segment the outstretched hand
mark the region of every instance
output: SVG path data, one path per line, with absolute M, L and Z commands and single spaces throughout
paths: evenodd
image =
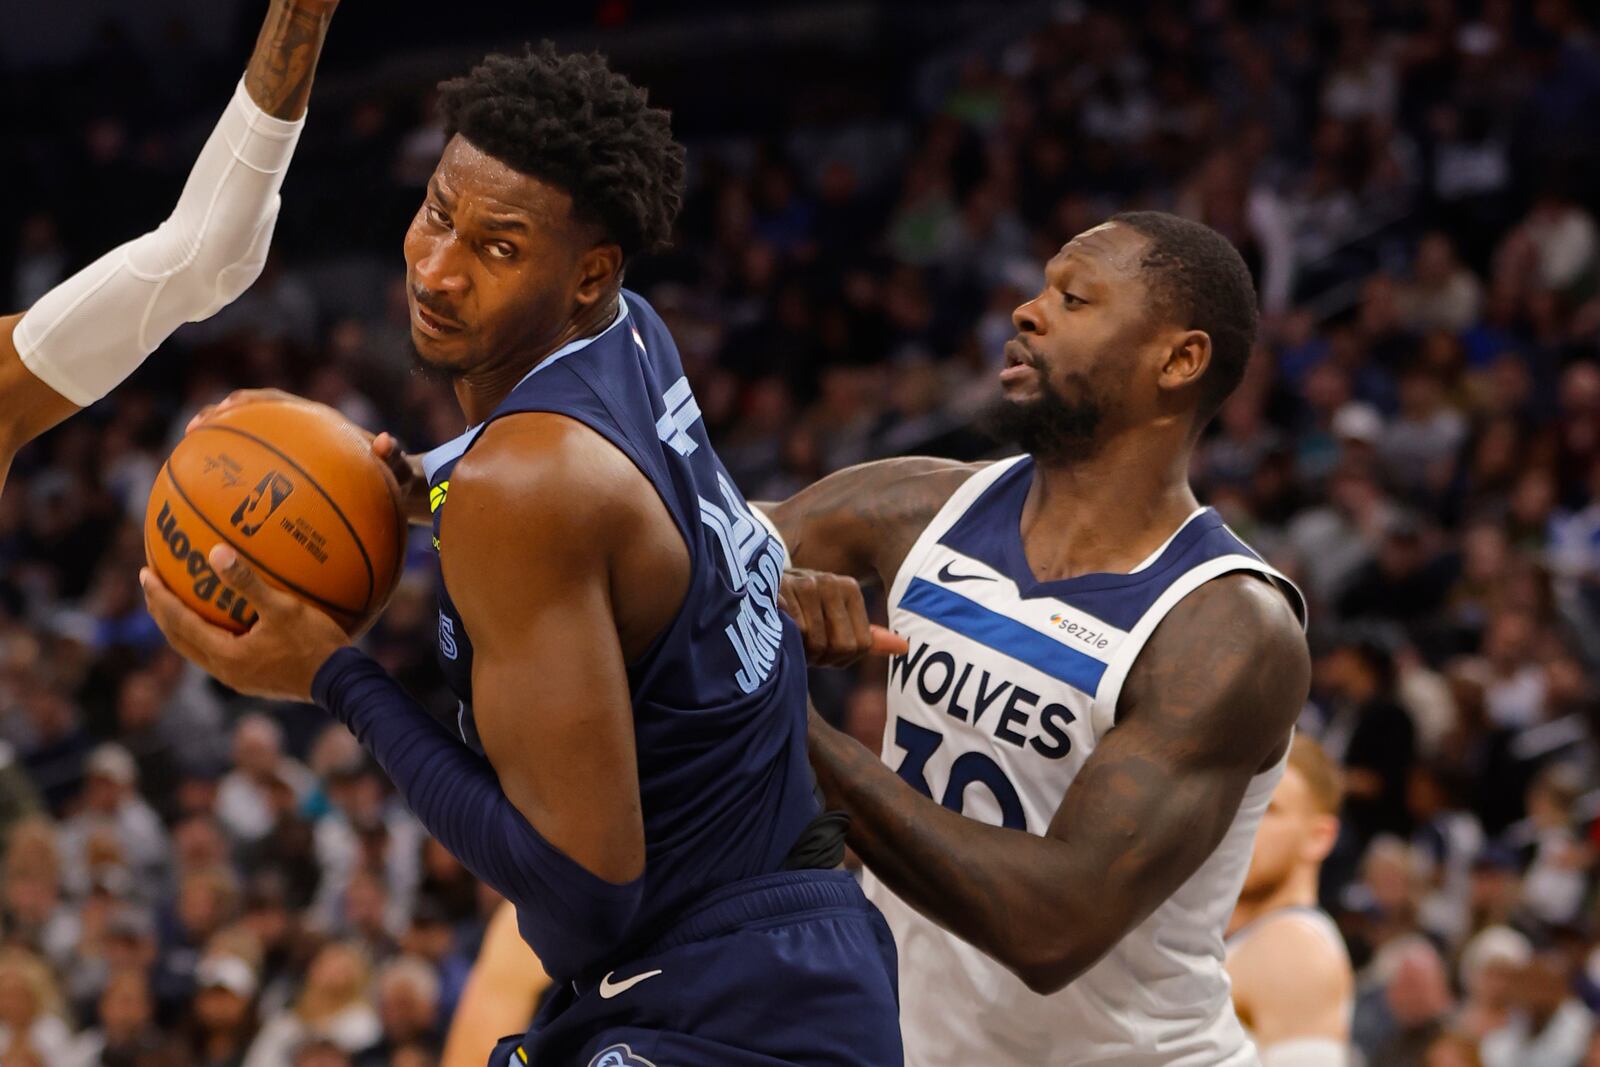
M 860 583 L 848 576 L 791 567 L 782 576 L 779 598 L 780 607 L 799 624 L 806 651 L 807 661 L 813 666 L 846 667 L 869 655 L 894 655 L 906 653 L 910 648 L 905 639 L 885 628 L 869 623 Z
M 235 634 L 211 624 L 175 596 L 151 568 L 141 568 L 139 578 L 149 612 L 174 649 L 232 689 L 249 696 L 309 702 L 316 670 L 336 651 L 349 643 L 346 633 L 331 617 L 292 595 L 265 583 L 228 545 L 216 545 L 209 554 L 210 565 L 258 613 L 253 626 L 243 634 Z

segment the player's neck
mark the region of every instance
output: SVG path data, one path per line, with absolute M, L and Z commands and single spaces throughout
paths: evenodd
M 554 337 L 527 351 L 514 353 L 480 370 L 470 371 L 455 381 L 454 388 L 457 399 L 469 426 L 475 426 L 485 421 L 523 379 L 553 354 L 572 342 L 597 335 L 611 325 L 619 310 L 620 293 L 614 293 L 572 316 Z
M 1039 580 L 1058 580 L 1090 573 L 1127 573 L 1155 552 L 1199 506 L 1187 479 L 1189 448 L 1148 433 L 1129 434 L 1104 442 L 1092 457 L 1058 462 L 1039 461 L 1022 513 L 1022 537 L 1029 563 Z
M 1231 936 L 1251 923 L 1271 913 L 1291 907 L 1308 908 L 1317 906 L 1317 867 L 1303 866 L 1297 868 L 1279 885 L 1259 895 L 1241 894 L 1227 929 L 1227 935 Z

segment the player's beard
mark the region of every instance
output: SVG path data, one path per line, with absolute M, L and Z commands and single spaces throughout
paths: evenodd
M 1038 397 L 1026 400 L 1014 400 L 1002 394 L 989 403 L 979 417 L 979 428 L 1001 444 L 1015 444 L 1041 462 L 1052 464 L 1085 459 L 1092 456 L 1097 446 L 1096 433 L 1103 419 L 1105 405 L 1095 394 L 1088 378 L 1081 374 L 1069 374 L 1064 383 L 1073 393 L 1070 400 L 1061 389 L 1046 379 Z
M 464 369 L 454 364 L 434 362 L 426 358 L 413 344 L 412 353 L 412 370 L 413 374 L 429 382 L 453 386 L 465 373 Z

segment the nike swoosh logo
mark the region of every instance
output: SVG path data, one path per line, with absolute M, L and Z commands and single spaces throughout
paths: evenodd
M 602 979 L 599 985 L 599 993 L 603 999 L 610 999 L 627 991 L 645 980 L 659 975 L 663 972 L 659 969 L 638 974 L 632 977 L 616 983 L 611 982 L 611 977 L 614 972 L 608 972 Z
M 938 571 L 938 577 L 942 582 L 951 583 L 974 580 L 995 581 L 996 579 L 990 576 L 977 574 L 958 574 L 952 573 L 949 562 Z

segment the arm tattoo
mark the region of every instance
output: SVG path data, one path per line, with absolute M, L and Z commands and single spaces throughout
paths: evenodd
M 245 86 L 251 97 L 263 111 L 276 119 L 297 120 L 305 111 L 318 58 L 336 4 L 327 0 L 273 0 L 245 74 Z
M 1067 793 L 1051 827 L 1051 834 L 1089 851 L 1107 874 L 1108 889 L 1130 908 L 1126 921 L 1138 922 L 1203 864 L 1227 831 L 1252 776 L 1279 757 L 1304 696 L 1308 669 L 1301 635 L 1276 594 L 1257 578 L 1237 576 L 1208 583 L 1175 608 L 1142 651 L 1124 689 L 1116 728 L 1106 736 Z M 1271 609 L 1277 609 L 1277 627 L 1265 627 Z
M 827 799 L 852 815 L 851 844 L 880 878 L 913 907 L 1006 965 L 1038 991 L 1054 991 L 1090 967 L 1204 865 L 1226 833 L 1253 776 L 1279 757 L 1307 692 L 1310 666 L 1303 636 L 1284 599 L 1255 577 L 1229 576 L 1209 582 L 1176 606 L 1142 651 L 1123 691 L 1117 725 L 1100 740 L 1068 789 L 1045 836 L 995 827 L 957 815 L 910 788 L 859 745 L 813 718 L 811 755 Z
M 850 575 L 863 580 L 876 579 L 888 585 L 921 532 L 958 487 L 981 466 L 925 457 L 911 457 L 866 463 L 837 472 L 783 502 L 763 507 L 782 531 L 795 566 Z

